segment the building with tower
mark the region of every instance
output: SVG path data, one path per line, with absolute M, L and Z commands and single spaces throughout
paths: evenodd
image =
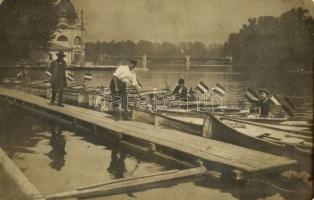
M 54 35 L 54 39 L 50 42 L 51 46 L 49 50 L 49 61 L 56 59 L 56 53 L 61 50 L 66 54 L 65 61 L 69 64 L 81 64 L 85 62 L 85 55 L 84 36 L 85 32 L 84 25 L 83 10 L 78 14 L 70 0 L 59 0 L 54 3 L 56 4 L 59 18 L 59 21 Z

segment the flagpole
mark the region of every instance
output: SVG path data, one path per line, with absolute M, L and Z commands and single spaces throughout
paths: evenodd
M 213 112 L 214 97 L 214 96 L 213 92 L 214 88 L 212 88 L 211 99 L 211 103 L 212 105 L 211 106 Z

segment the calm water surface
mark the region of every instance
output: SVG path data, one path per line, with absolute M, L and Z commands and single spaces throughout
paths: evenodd
M 0 145 L 35 186 L 44 194 L 52 194 L 67 191 L 97 183 L 124 177 L 140 176 L 176 168 L 173 166 L 162 166 L 151 161 L 143 160 L 141 156 L 132 155 L 129 151 L 123 149 L 117 144 L 94 136 L 87 132 L 78 132 L 64 128 L 62 125 L 40 119 L 38 116 L 34 116 L 27 113 L 23 113 L 15 108 L 6 106 L 2 104 L 0 107 Z M 298 179 L 283 179 L 279 175 L 276 179 L 283 181 L 287 181 L 286 189 L 299 192 L 299 195 L 294 193 L 281 191 L 270 185 L 262 182 L 250 181 L 247 186 L 242 187 L 234 183 L 225 182 L 209 178 L 208 181 L 197 183 L 190 183 L 182 184 L 165 188 L 160 188 L 146 191 L 106 197 L 93 198 L 97 200 L 102 199 L 108 199 L 117 200 L 126 199 L 130 200 L 135 198 L 140 200 L 151 199 L 156 200 L 189 199 L 202 200 L 209 199 L 244 200 L 267 199 L 271 200 L 284 199 L 290 200 L 301 199 L 300 195 L 305 196 L 311 189 Z

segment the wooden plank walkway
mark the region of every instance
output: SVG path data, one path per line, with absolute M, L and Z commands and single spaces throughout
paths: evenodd
M 280 170 L 282 168 L 286 168 L 296 163 L 296 161 L 289 159 L 265 153 L 222 142 L 214 140 L 191 135 L 179 131 L 168 129 L 164 129 L 140 122 L 128 121 L 115 121 L 107 114 L 91 110 L 69 105 L 62 107 L 48 105 L 49 100 L 37 96 L 9 89 L 1 88 L 0 86 L 0 96 L 4 99 L 9 98 L 23 102 L 43 111 L 55 112 L 56 115 L 62 115 L 89 123 L 103 128 L 119 134 L 125 135 L 168 148 L 193 156 L 202 160 L 211 162 L 243 171 L 249 173 L 263 173 L 266 171 Z

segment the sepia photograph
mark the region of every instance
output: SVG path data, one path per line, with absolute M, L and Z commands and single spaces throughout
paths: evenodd
M 100 200 L 314 200 L 313 158 L 314 54 L 314 0 L 0 0 L 0 200 L 73 200 L 77 199 Z

